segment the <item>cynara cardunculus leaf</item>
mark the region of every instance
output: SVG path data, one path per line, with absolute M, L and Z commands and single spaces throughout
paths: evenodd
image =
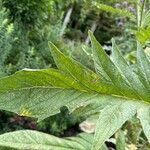
M 0 109 L 14 112 L 20 115 L 34 117 L 40 120 L 55 114 L 58 113 L 62 106 L 67 106 L 71 113 L 72 112 L 77 113 L 87 117 L 95 113 L 99 114 L 99 120 L 98 118 L 94 139 L 90 144 L 86 144 L 84 145 L 77 142 L 79 138 L 75 138 L 73 142 L 71 141 L 48 137 L 45 135 L 41 136 L 46 137 L 51 141 L 44 141 L 47 138 L 43 138 L 43 146 L 49 150 L 61 148 L 63 150 L 71 148 L 80 150 L 84 149 L 95 150 L 106 149 L 106 147 L 101 147 L 106 140 L 111 136 L 129 119 L 137 114 L 140 120 L 147 139 L 150 141 L 150 80 L 150 62 L 140 45 L 138 45 L 137 56 L 137 62 L 135 71 L 122 56 L 114 40 L 112 40 L 112 53 L 111 60 L 91 32 L 89 34 L 91 39 L 93 56 L 95 67 L 95 72 L 87 68 L 86 67 L 65 55 L 56 48 L 57 47 L 50 42 L 50 49 L 58 69 L 31 70 L 27 69 L 18 72 L 13 75 L 6 77 L 0 79 Z M 22 148 L 27 144 L 31 150 L 35 146 L 39 147 L 39 142 L 42 142 L 42 138 L 40 140 L 39 138 L 41 133 L 32 133 L 28 131 L 19 131 L 21 132 L 10 133 L 10 138 L 8 142 L 9 134 L 0 135 L 0 146 L 3 147 L 16 148 L 20 147 Z M 24 137 L 28 139 L 27 143 L 22 142 Z M 21 140 L 12 137 L 17 135 Z M 52 142 L 57 144 L 52 145 Z

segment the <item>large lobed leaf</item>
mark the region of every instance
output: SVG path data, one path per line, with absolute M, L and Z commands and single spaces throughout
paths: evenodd
M 23 130 L 21 131 L 17 131 L 9 133 L 6 133 L 2 135 L 0 135 L 0 146 L 1 150 L 28 150 L 26 149 L 31 150 L 90 150 L 91 148 L 92 143 L 93 139 L 93 134 L 90 134 L 82 133 L 75 137 L 67 138 L 64 139 L 60 138 L 50 135 L 41 132 L 35 131 L 27 130 Z M 98 150 L 108 150 L 106 146 L 104 145 Z
M 60 138 L 55 137 L 47 134 L 38 132 L 36 131 L 25 130 L 23 131 L 18 131 L 10 133 L 7 133 L 0 136 L 0 144 L 1 148 L 3 145 L 3 149 L 2 147 L 1 150 L 5 150 L 8 148 L 13 148 L 19 150 L 24 150 L 28 149 L 37 150 L 85 150 L 83 146 L 79 143 L 75 141 L 67 140 Z
M 67 106 L 69 110 L 80 114 L 81 112 L 87 117 L 95 113 L 100 112 L 99 118 L 97 122 L 96 130 L 93 143 L 92 150 L 99 150 L 103 143 L 111 136 L 130 118 L 137 114 L 141 122 L 144 131 L 150 143 L 150 135 L 148 131 L 150 131 L 150 117 L 149 113 L 150 107 L 150 63 L 142 48 L 138 44 L 137 55 L 136 73 L 132 68 L 125 60 L 120 53 L 113 39 L 112 44 L 112 59 L 110 59 L 95 38 L 91 32 L 89 32 L 92 43 L 93 57 L 97 74 L 75 61 L 66 56 L 62 53 L 52 44 L 50 44 L 51 52 L 57 65 L 58 69 L 36 70 L 26 70 L 20 71 L 11 76 L 0 79 L 0 109 L 6 110 L 17 113 L 20 115 L 34 117 L 40 120 L 59 112 L 60 107 Z M 30 142 L 30 135 L 29 140 Z
M 94 60 L 97 67 L 97 69 L 102 68 L 104 73 L 106 73 L 113 85 L 120 87 L 120 90 L 122 94 L 126 97 L 126 102 L 118 103 L 116 106 L 105 108 L 100 115 L 97 125 L 95 136 L 95 139 L 93 145 L 93 150 L 98 150 L 98 149 L 106 139 L 115 133 L 123 124 L 123 123 L 129 119 L 137 113 L 138 113 L 141 122 L 145 133 L 147 136 L 148 140 L 149 140 L 150 122 L 150 116 L 148 113 L 149 111 L 138 111 L 143 108 L 147 110 L 149 110 L 150 108 L 150 87 L 149 83 L 150 69 L 150 63 L 143 50 L 139 44 L 138 43 L 137 56 L 138 61 L 137 64 L 137 69 L 139 74 L 138 74 L 131 69 L 131 68 L 122 56 L 115 43 L 113 39 L 112 44 L 112 60 L 110 60 L 104 51 L 101 46 L 95 38 L 92 33 L 90 33 L 93 49 Z M 137 104 L 136 102 L 140 102 L 141 100 L 141 103 Z M 142 102 L 145 102 L 145 104 L 143 103 Z M 145 116 L 146 118 L 143 117 Z

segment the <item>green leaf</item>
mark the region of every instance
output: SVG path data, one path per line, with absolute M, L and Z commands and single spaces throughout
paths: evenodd
M 119 130 L 117 134 L 116 143 L 116 150 L 125 150 L 125 144 L 126 146 L 125 139 L 125 135 L 123 131 L 121 130 Z
M 36 131 L 28 130 L 23 130 L 21 131 L 17 131 L 9 133 L 6 133 L 2 135 L 0 135 L 0 149 L 3 150 L 24 150 L 28 149 L 37 150 L 91 150 L 91 147 L 93 139 L 93 134 L 90 134 L 82 133 L 74 137 L 64 138 L 59 138 L 51 135 Z M 98 150 L 108 150 L 105 144 Z
M 94 63 L 95 61 L 95 67 L 98 71 L 98 74 L 90 70 L 79 63 L 61 53 L 53 44 L 50 44 L 51 52 L 58 67 L 58 69 L 32 70 L 26 70 L 20 71 L 11 76 L 0 79 L 0 109 L 11 111 L 23 116 L 28 116 L 37 118 L 41 120 L 54 114 L 58 113 L 62 106 L 67 106 L 70 111 L 82 116 L 90 117 L 95 114 L 100 115 L 97 126 L 93 144 L 93 148 L 96 147 L 96 150 L 99 150 L 105 141 L 117 131 L 124 123 L 126 121 L 135 115 L 139 110 L 150 106 L 150 87 L 147 81 L 149 81 L 149 71 L 144 68 L 149 69 L 150 64 L 149 60 L 145 60 L 145 55 L 138 52 L 137 59 L 138 63 L 134 65 L 139 67 L 132 69 L 126 62 L 121 55 L 114 41 L 113 42 L 113 49 L 112 60 L 110 59 L 92 34 L 90 33 L 92 44 Z M 149 129 L 150 125 L 145 126 L 142 122 L 143 129 Z M 146 134 L 148 140 L 150 135 Z M 138 70 L 138 73 L 134 71 L 132 70 Z
M 138 111 L 138 117 L 140 120 L 145 134 L 150 144 L 150 106 L 143 106 L 145 107 L 141 107 Z
M 150 93 L 150 76 L 149 78 L 150 72 L 150 62 L 148 58 L 144 52 L 144 51 L 140 45 L 141 44 L 138 44 L 137 51 L 137 56 L 138 66 L 139 72 L 142 76 L 142 80 L 141 80 L 145 86 L 146 86 Z
M 91 32 L 89 32 L 92 44 L 93 55 L 95 62 L 101 67 L 102 65 L 102 67 L 105 72 L 109 77 L 112 83 L 115 86 L 119 88 L 118 94 L 116 95 L 123 95 L 127 97 L 138 99 L 141 99 L 146 100 L 150 98 L 146 95 L 148 94 L 146 89 L 145 88 L 132 71 L 123 58 L 120 54 L 117 47 L 115 45 L 113 41 L 113 59 L 114 57 L 113 63 L 104 51 L 99 43 L 95 38 Z M 136 84 L 136 85 L 133 84 L 137 83 Z M 129 83 L 131 82 L 132 84 Z M 133 88 L 134 85 L 134 90 Z M 142 89 L 142 93 L 141 91 Z
M 144 12 L 143 10 L 141 21 L 141 25 L 139 29 L 135 34 L 136 37 L 138 41 L 142 43 L 143 44 L 148 41 L 150 40 L 150 24 L 149 26 L 150 22 L 150 10 L 145 10 Z
M 47 69 L 49 70 L 25 70 L 18 72 L 15 74 L 11 76 L 3 78 L 0 79 L 0 109 L 2 109 L 14 112 L 19 114 L 19 115 L 35 117 L 41 120 L 49 116 L 59 112 L 60 107 L 64 106 L 65 105 L 69 107 L 69 105 L 74 109 L 84 105 L 88 104 L 87 100 L 89 99 L 89 93 L 84 92 L 82 92 L 86 90 L 79 90 L 80 89 L 80 85 L 79 85 L 71 78 L 64 75 L 57 70 L 51 69 Z M 92 93 L 91 95 L 95 100 L 96 93 Z M 83 97 L 83 104 L 77 102 L 79 100 L 81 103 Z M 61 100 L 63 102 L 59 103 L 58 102 L 56 102 Z M 70 101 L 72 102 L 71 106 L 69 102 Z M 75 99 L 76 102 L 74 102 Z
M 66 139 L 69 139 L 76 142 L 81 144 L 85 149 L 90 150 L 91 148 L 92 143 L 93 139 L 93 134 L 81 133 L 83 134 L 79 134 L 79 135 L 75 137 L 70 137 Z
M 100 112 L 99 120 L 98 120 L 96 129 L 94 139 L 92 150 L 98 150 L 106 140 L 116 132 L 126 121 L 136 114 L 136 112 L 138 105 L 134 104 L 136 103 L 128 102 L 121 102 L 114 106 L 109 106 L 102 110 L 101 114 Z
M 93 2 L 93 5 L 97 7 L 97 8 L 102 10 L 108 12 L 122 16 L 127 16 L 128 17 L 135 18 L 134 14 L 127 10 L 128 9 L 123 9 L 115 8 L 111 6 L 103 4 L 97 2 Z
M 26 70 L 20 71 L 15 74 L 11 76 L 0 79 L 0 109 L 9 111 L 14 112 L 22 116 L 28 116 L 37 118 L 41 120 L 55 114 L 59 112 L 59 109 L 63 106 L 67 106 L 72 112 L 73 110 L 87 107 L 92 104 L 90 103 L 97 104 L 93 107 L 101 110 L 102 106 L 109 102 L 109 97 L 101 97 L 101 101 L 99 101 L 99 94 L 92 91 L 87 93 L 86 89 L 82 89 L 79 84 L 70 77 L 64 74 L 57 70 L 53 69 L 49 69 L 47 70 Z M 90 109 L 87 113 L 89 114 Z M 91 112 L 91 114 L 95 112 Z
M 29 69 L 25 69 L 16 73 L 15 74 L 8 77 L 1 78 L 0 81 L 0 92 L 4 92 L 12 90 L 17 90 L 21 88 L 41 87 L 54 87 L 58 88 L 59 87 L 66 88 L 70 88 L 81 89 L 79 84 L 76 82 L 70 77 L 63 73 L 58 70 L 54 69 L 50 68 L 52 69 L 35 70 Z
M 93 141 L 93 134 L 82 133 L 78 135 L 79 136 L 67 138 L 70 139 L 77 142 L 77 143 L 81 143 L 85 149 L 86 150 L 91 150 L 91 148 Z M 105 144 L 103 145 L 102 146 L 99 150 L 108 150 L 107 146 Z
M 56 46 L 51 43 L 50 44 L 51 52 L 55 61 L 56 64 L 58 68 L 64 72 L 71 77 L 82 86 L 85 90 L 90 91 L 102 93 L 113 94 L 111 93 L 117 94 L 118 92 L 117 88 L 110 83 L 110 82 L 103 80 L 104 78 L 100 76 L 99 76 L 92 71 L 87 68 L 79 63 L 66 56 L 57 49 Z
M 132 70 L 131 69 L 131 68 L 126 61 L 122 56 L 114 40 L 112 40 L 112 58 L 115 65 L 118 69 L 118 71 L 119 69 L 124 76 L 125 76 L 126 80 L 130 86 L 131 88 L 132 86 L 132 92 L 134 92 L 139 98 L 140 99 L 148 99 L 150 98 L 146 96 L 148 95 L 147 87 L 146 89 L 145 86 L 140 80 L 137 74 Z M 138 56 L 142 57 L 138 54 L 137 53 L 137 58 Z M 143 51 L 142 48 L 141 50 Z
M 42 149 L 40 150 L 85 150 L 85 148 L 78 142 L 71 140 L 64 139 L 55 137 L 54 136 L 39 132 L 37 131 L 26 130 L 22 131 L 18 131 L 10 133 L 6 133 L 2 135 L 0 135 L 0 149 L 3 150 L 7 150 L 7 148 L 13 148 L 19 150 L 25 150 L 27 149 L 38 150 Z
M 141 43 L 143 44 L 148 41 L 150 40 L 150 26 L 149 26 L 145 28 L 142 28 L 138 31 L 137 31 L 135 35 L 137 40 Z
M 100 116 L 97 125 L 93 146 L 93 150 L 98 150 L 98 149 L 102 144 L 102 143 L 115 133 L 127 120 L 134 116 L 139 108 L 140 105 L 136 105 L 136 101 L 144 101 L 146 102 L 149 107 L 150 98 L 150 94 L 149 90 L 150 86 L 147 86 L 141 79 L 141 75 L 145 74 L 143 75 L 149 74 L 150 64 L 148 60 L 144 54 L 143 53 L 140 57 L 139 50 L 137 53 L 137 57 L 139 62 L 143 57 L 142 63 L 140 63 L 139 67 L 139 71 L 140 75 L 136 74 L 127 63 L 120 53 L 118 48 L 115 43 L 113 39 L 112 42 L 113 43 L 112 50 L 112 61 L 107 55 L 100 45 L 91 32 L 89 32 L 90 38 L 91 38 L 93 53 L 93 57 L 96 64 L 97 64 L 96 67 L 102 67 L 103 70 L 109 77 L 113 85 L 119 87 L 120 91 L 117 95 L 122 97 L 126 97 L 129 101 L 126 101 L 128 103 L 119 104 L 119 103 L 115 106 L 109 108 L 109 107 L 105 109 L 100 114 Z M 148 69 L 147 71 L 143 70 L 143 66 Z M 130 101 L 131 100 L 135 101 L 133 104 Z M 141 107 L 142 107 L 144 103 L 142 104 L 141 102 Z M 150 127 L 149 124 L 148 127 Z M 122 105 L 125 104 L 127 105 Z
M 149 26 L 150 22 L 150 10 L 145 11 L 143 12 L 143 16 L 141 21 L 143 21 L 141 23 L 141 27 L 144 28 L 148 26 Z

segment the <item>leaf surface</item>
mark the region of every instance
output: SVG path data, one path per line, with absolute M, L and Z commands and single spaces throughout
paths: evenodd
M 19 150 L 25 150 L 27 149 L 38 150 L 42 149 L 40 150 L 85 150 L 83 146 L 79 143 L 72 140 L 68 140 L 60 138 L 54 137 L 54 136 L 43 133 L 36 131 L 25 130 L 23 131 L 18 131 L 10 133 L 5 133 L 7 134 L 0 135 L 0 146 L 1 150 L 7 150 L 7 148 L 13 148 Z M 2 148 L 3 147 L 5 148 Z
M 141 107 L 138 111 L 138 118 L 140 119 L 143 129 L 144 132 L 149 142 L 150 142 L 150 106 L 145 106 Z
M 98 71 L 98 74 L 90 70 L 74 60 L 66 56 L 61 52 L 51 43 L 50 48 L 58 69 L 30 70 L 22 70 L 11 76 L 0 79 L 0 109 L 14 112 L 20 115 L 34 117 L 40 120 L 44 119 L 59 112 L 62 106 L 67 106 L 70 111 L 78 115 L 82 115 L 88 117 L 95 114 L 100 115 L 97 124 L 96 131 L 93 142 L 93 150 L 99 150 L 105 141 L 117 131 L 126 121 L 142 110 L 140 115 L 138 114 L 142 124 L 145 134 L 149 141 L 149 134 L 145 132 L 150 130 L 149 117 L 149 112 L 146 107 L 150 107 L 150 87 L 149 85 L 150 63 L 145 54 L 139 46 L 138 49 L 137 56 L 136 73 L 124 59 L 114 41 L 113 42 L 113 50 L 112 59 L 107 55 L 91 32 L 90 36 L 92 43 L 92 48 L 95 67 Z
M 102 110 L 102 112 L 100 114 L 99 118 L 97 122 L 97 125 L 95 133 L 93 145 L 92 150 L 98 150 L 106 140 L 114 134 L 126 121 L 136 114 L 136 111 L 137 107 L 134 103 L 126 102 L 121 102 L 116 105 L 112 106 L 109 106 Z

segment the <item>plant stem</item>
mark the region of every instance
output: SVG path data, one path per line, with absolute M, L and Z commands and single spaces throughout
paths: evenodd
M 73 10 L 73 6 L 71 6 L 68 10 L 63 23 L 60 35 L 62 36 L 63 35 L 66 28 L 70 20 L 71 15 Z
M 146 0 L 143 0 L 143 2 L 141 10 L 140 20 L 140 24 L 139 24 L 141 28 L 142 24 L 142 21 L 144 10 L 146 2 Z
M 144 1 L 142 3 L 141 0 L 138 0 L 137 5 L 137 23 L 138 31 L 142 25 L 142 20 L 145 6 L 146 2 L 146 0 L 142 0 Z M 141 5 L 141 6 L 140 7 L 140 5 Z

